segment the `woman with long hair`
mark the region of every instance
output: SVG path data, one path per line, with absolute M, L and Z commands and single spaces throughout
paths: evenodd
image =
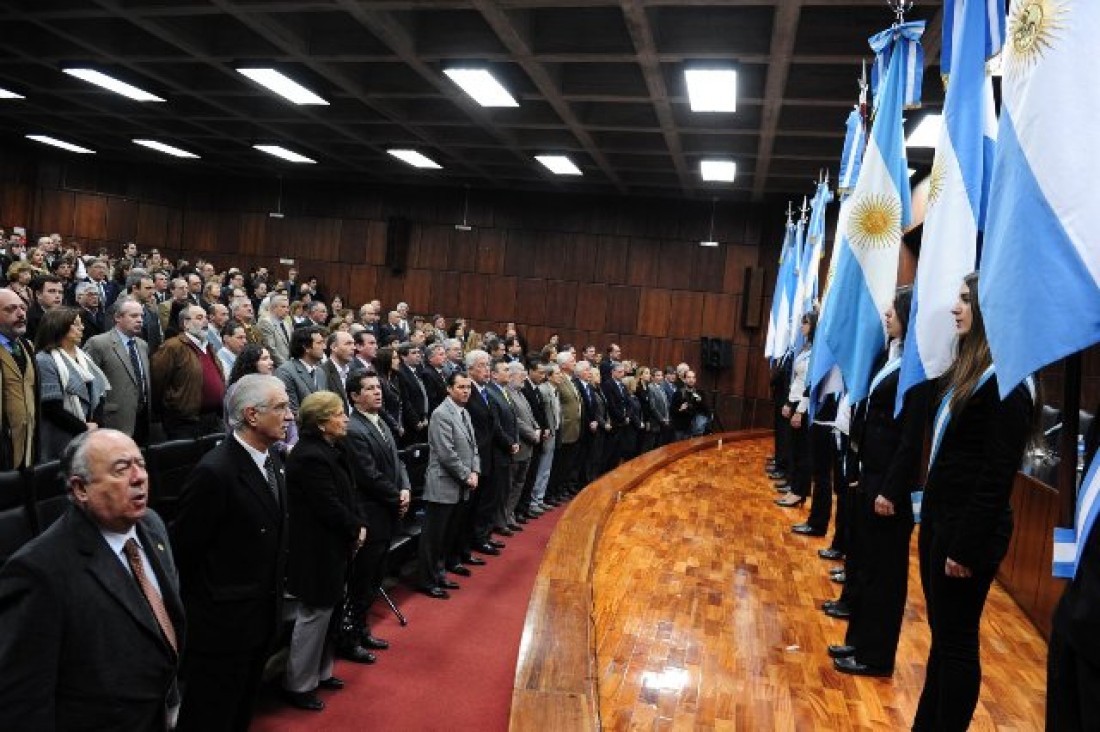
M 38 327 L 35 343 L 35 356 L 41 400 L 40 459 L 45 461 L 57 458 L 68 443 L 75 435 L 97 427 L 106 393 L 111 387 L 105 375 L 79 346 L 83 336 L 84 324 L 76 309 L 64 306 L 45 311 Z
M 902 353 L 912 301 L 912 286 L 898 288 L 892 305 L 885 314 L 889 345 L 877 362 L 867 397 L 854 407 L 851 428 L 851 450 L 856 459 L 849 462 L 848 484 L 853 487 L 849 542 L 846 556 L 844 593 L 840 596 L 851 612 L 844 645 L 828 648 L 838 671 L 855 675 L 890 676 L 893 671 L 907 595 L 910 539 L 914 523 L 911 494 L 915 488 L 927 414 L 928 392 L 927 383 L 908 390 L 900 413 L 894 416 Z
M 1014 526 L 1009 500 L 1014 480 L 1039 412 L 1031 378 L 1016 386 L 1002 400 L 978 299 L 978 273 L 967 274 L 952 312 L 959 341 L 956 359 L 940 381 L 939 404 L 934 420 L 930 461 L 923 499 L 919 537 L 920 574 L 926 600 L 931 639 L 925 682 L 912 729 L 950 732 L 968 728 L 979 696 L 981 681 L 979 624 L 994 574 L 1006 554 Z
M 398 372 L 401 361 L 397 349 L 389 346 L 378 349 L 373 362 L 374 368 L 379 377 L 383 395 L 383 406 L 381 415 L 399 440 L 403 437 L 401 393 Z
M 807 373 L 817 321 L 817 313 L 809 312 L 802 316 L 800 326 L 803 339 L 802 349 L 794 358 L 792 365 L 792 375 L 786 403 L 782 408 L 782 415 L 791 425 L 790 458 L 792 469 L 788 495 L 775 501 L 777 505 L 787 508 L 801 506 L 809 495 L 811 476 L 810 443 L 807 425 L 809 400 L 807 393 Z

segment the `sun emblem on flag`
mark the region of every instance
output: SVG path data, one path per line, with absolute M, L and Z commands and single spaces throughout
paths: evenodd
M 929 178 L 928 201 L 929 207 L 934 206 L 942 194 L 944 187 L 946 175 L 946 169 L 941 156 L 937 150 Z
M 1065 21 L 1068 10 L 1066 0 L 1014 0 L 1008 21 L 1008 37 L 1012 40 L 1006 49 L 1004 64 L 1006 73 L 1020 72 L 1037 63 L 1047 50 L 1053 46 L 1059 33 L 1065 26 Z
M 885 248 L 900 241 L 901 204 L 898 197 L 880 193 L 873 193 L 862 196 L 853 203 L 848 225 L 848 235 L 852 244 L 862 249 Z

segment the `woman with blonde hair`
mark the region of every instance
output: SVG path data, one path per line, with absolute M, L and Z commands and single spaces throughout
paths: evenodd
M 287 588 L 299 601 L 292 634 L 283 690 L 288 703 L 300 709 L 322 711 L 324 704 L 316 695 L 317 688 L 340 689 L 344 683 L 332 675 L 335 653 L 329 630 L 332 614 L 344 597 L 348 563 L 367 540 L 367 522 L 356 510 L 354 501 L 355 485 L 350 460 L 343 443 L 349 421 L 342 400 L 335 392 L 319 391 L 306 397 L 300 404 L 298 414 L 299 440 L 286 462 L 290 549 L 287 571 Z M 360 647 L 355 655 L 367 662 L 368 652 Z
M 35 271 L 31 264 L 25 261 L 20 260 L 13 263 L 9 266 L 7 274 L 9 283 L 8 288 L 19 296 L 29 308 L 33 300 L 30 286 L 30 282 L 34 275 Z

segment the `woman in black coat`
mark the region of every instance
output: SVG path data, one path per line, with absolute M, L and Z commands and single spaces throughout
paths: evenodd
M 340 688 L 343 684 L 332 675 L 334 650 L 329 631 L 332 614 L 343 598 L 348 562 L 365 542 L 367 534 L 366 522 L 354 509 L 355 484 L 348 457 L 341 442 L 347 431 L 348 420 L 341 398 L 333 392 L 319 391 L 302 400 L 298 415 L 300 438 L 287 460 L 286 469 L 290 522 L 290 554 L 288 564 L 288 589 L 299 601 L 286 669 L 285 696 L 288 702 L 299 708 L 320 711 L 325 705 L 314 695 L 317 687 Z
M 912 298 L 912 287 L 898 288 L 892 308 L 886 312 L 887 333 L 891 341 L 879 361 L 871 382 L 869 396 L 854 407 L 851 432 L 852 450 L 857 460 L 849 462 L 848 482 L 854 489 L 846 564 L 845 598 L 851 612 L 844 646 L 830 646 L 836 670 L 855 675 L 884 676 L 892 675 L 907 595 L 910 539 L 914 523 L 911 493 L 915 489 L 927 415 L 927 387 L 917 385 L 906 394 L 901 414 L 894 416 L 902 355 Z
M 373 361 L 375 370 L 379 377 L 383 395 L 383 406 L 381 415 L 391 430 L 400 440 L 404 435 L 401 394 L 398 376 L 398 368 L 401 362 L 396 349 L 388 346 L 379 349 Z
M 979 649 L 979 623 L 994 574 L 1006 554 L 1013 528 L 1009 496 L 1039 409 L 1030 379 L 1016 386 L 1001 399 L 978 301 L 978 274 L 967 275 L 953 311 L 959 340 L 957 359 L 941 381 L 942 395 L 933 425 L 932 453 L 923 499 L 919 547 L 922 585 L 925 593 L 931 637 L 925 682 L 912 729 L 951 732 L 968 728 L 979 696 L 981 677 Z

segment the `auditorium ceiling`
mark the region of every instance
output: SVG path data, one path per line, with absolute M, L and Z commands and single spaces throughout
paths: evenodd
M 872 58 L 865 38 L 890 24 L 894 12 L 881 0 L 0 0 L 0 86 L 26 98 L 0 100 L 0 136 L 13 145 L 29 134 L 46 134 L 93 149 L 105 160 L 170 165 L 205 175 L 307 176 L 372 183 L 515 189 L 750 201 L 806 193 L 821 168 L 836 170 L 848 111 L 856 98 L 861 62 Z M 731 66 L 738 71 L 736 112 L 692 112 L 687 99 L 685 69 Z M 518 107 L 482 108 L 443 73 L 450 68 L 474 65 L 485 67 L 514 95 Z M 943 101 L 938 75 L 942 1 L 918 0 L 906 19 L 927 19 L 925 109 L 938 111 Z M 324 106 L 294 106 L 237 72 L 241 67 L 274 67 L 329 102 Z M 74 66 L 103 71 L 162 98 L 163 102 L 136 102 L 61 72 Z M 704 182 L 699 161 L 713 158 L 736 161 L 734 182 Z M 584 175 L 554 176 L 533 159 L 540 154 L 566 154 Z M 135 137 L 161 141 L 200 155 L 201 159 L 178 160 L 133 144 Z M 415 169 L 386 153 L 390 148 L 416 149 L 443 167 L 429 170 Z M 315 160 L 315 165 L 296 165 L 264 155 L 253 144 L 277 144 Z M 926 149 L 913 156 L 918 166 L 932 162 Z

